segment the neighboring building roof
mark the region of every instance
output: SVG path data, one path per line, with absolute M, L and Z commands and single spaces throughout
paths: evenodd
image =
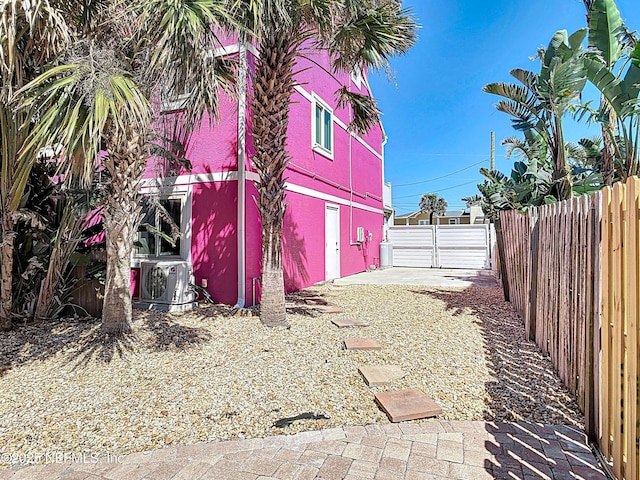
M 419 210 L 414 212 L 413 212 L 395 216 L 396 219 L 407 218 L 411 218 L 420 214 L 420 213 L 424 213 Z
M 462 210 L 448 210 L 442 215 L 436 215 L 441 218 L 446 217 L 458 217 L 467 216 L 471 214 L 467 211 Z

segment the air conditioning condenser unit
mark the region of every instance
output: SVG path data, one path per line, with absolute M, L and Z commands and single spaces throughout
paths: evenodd
M 180 261 L 145 261 L 140 264 L 139 290 L 140 294 L 140 301 L 135 304 L 136 308 L 163 310 L 176 311 L 190 309 L 195 305 L 195 294 L 189 287 L 189 283 L 193 282 L 193 268 L 188 262 Z

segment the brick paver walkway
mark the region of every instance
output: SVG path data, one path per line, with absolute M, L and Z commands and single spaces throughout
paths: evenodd
M 0 479 L 67 480 L 196 480 L 343 479 L 347 480 L 384 479 L 394 480 L 405 479 L 428 480 L 463 479 L 467 480 L 498 479 L 549 479 L 553 480 L 586 479 L 606 480 L 586 442 L 584 434 L 577 429 L 563 426 L 545 426 L 523 423 L 508 423 L 428 421 L 419 424 L 407 423 L 348 427 L 300 433 L 295 435 L 201 444 L 169 448 L 96 461 L 56 463 L 0 471 Z

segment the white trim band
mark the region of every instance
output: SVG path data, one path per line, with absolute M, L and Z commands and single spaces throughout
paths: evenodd
M 354 202 L 351 202 L 347 199 L 345 199 L 321 192 L 303 186 L 286 183 L 285 186 L 288 191 L 327 201 L 346 206 L 351 206 L 358 209 L 378 214 L 384 214 L 383 210 L 373 207 Z

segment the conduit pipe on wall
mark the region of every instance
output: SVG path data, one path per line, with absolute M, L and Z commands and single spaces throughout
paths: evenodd
M 379 116 L 379 122 L 381 130 L 382 135 L 381 154 L 381 168 L 382 166 L 381 190 L 383 194 L 382 202 L 383 206 L 383 212 L 385 207 L 384 202 L 385 178 L 385 147 L 388 141 L 388 137 L 384 128 L 381 118 Z M 370 95 L 373 96 L 373 93 L 369 84 L 367 76 L 363 76 L 363 80 Z M 387 232 L 383 224 L 383 229 L 382 236 L 383 240 L 388 241 Z
M 242 36 L 239 42 L 238 101 L 238 106 L 237 151 L 238 186 L 237 191 L 237 236 L 238 262 L 237 266 L 238 270 L 237 308 L 244 308 L 246 303 L 245 293 L 246 285 L 246 242 L 245 235 L 246 213 L 246 112 L 247 103 L 246 101 L 247 93 L 247 48 L 245 38 Z
M 339 190 L 347 192 L 350 190 L 349 187 L 344 186 L 330 180 L 312 171 L 291 162 L 289 162 L 288 166 L 290 169 L 309 176 L 314 180 L 317 180 L 333 187 Z M 382 203 L 383 199 L 376 195 L 369 192 L 361 193 L 353 191 L 353 195 L 355 195 L 363 199 L 371 198 Z

